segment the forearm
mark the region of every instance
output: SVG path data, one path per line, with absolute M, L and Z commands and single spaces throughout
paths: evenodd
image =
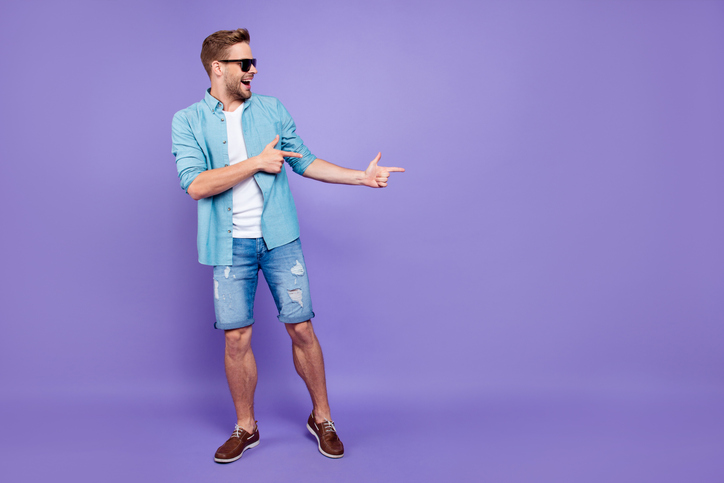
M 309 178 L 329 183 L 356 185 L 360 185 L 365 175 L 364 171 L 355 170 L 344 168 L 328 162 L 317 157 L 304 171 L 303 176 Z
M 229 166 L 209 170 L 201 172 L 188 187 L 188 193 L 193 199 L 197 200 L 215 195 L 226 191 L 245 179 L 249 178 L 258 172 L 259 169 L 256 157 L 252 157 L 242 162 Z

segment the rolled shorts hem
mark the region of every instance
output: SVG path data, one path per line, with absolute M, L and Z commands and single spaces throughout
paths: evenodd
M 220 324 L 217 320 L 214 325 L 215 329 L 225 330 L 229 330 L 241 328 L 245 327 L 250 326 L 254 323 L 254 319 L 247 319 L 237 322 L 224 324 Z
M 316 316 L 313 311 L 308 314 L 303 316 L 291 317 L 287 317 L 277 316 L 280 322 L 294 324 L 304 322 Z

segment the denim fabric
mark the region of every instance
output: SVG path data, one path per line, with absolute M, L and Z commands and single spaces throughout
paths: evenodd
M 261 269 L 272 293 L 279 313 L 278 318 L 283 323 L 297 323 L 306 321 L 314 317 L 305 262 L 302 251 L 300 239 L 275 248 L 268 250 L 262 238 L 253 239 L 235 238 L 233 242 L 233 265 L 216 265 L 213 270 L 214 288 L 214 301 L 216 317 L 215 328 L 227 330 L 248 326 L 254 323 L 253 313 L 255 296 L 258 280 L 258 271 Z
M 222 104 L 207 91 L 205 98 L 189 107 L 176 113 L 172 122 L 172 152 L 176 158 L 177 169 L 181 187 L 187 191 L 190 184 L 202 171 L 228 166 L 229 162 L 226 123 Z M 296 132 L 296 126 L 286 109 L 276 98 L 253 94 L 243 103 L 242 120 L 242 132 L 249 157 L 258 156 L 277 134 L 281 136 L 276 149 L 301 153 L 303 158 L 285 158 L 296 174 L 303 174 L 306 169 L 316 158 L 306 147 Z M 233 199 L 232 188 L 222 193 L 198 201 L 198 221 L 197 244 L 200 263 L 208 265 L 232 265 Z M 269 250 L 299 238 L 299 228 L 296 210 L 284 166 L 279 174 L 260 172 L 254 175 L 265 199 L 261 220 L 263 238 Z

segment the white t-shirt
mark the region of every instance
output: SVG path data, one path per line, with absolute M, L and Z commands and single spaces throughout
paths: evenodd
M 262 238 L 261 223 L 261 217 L 263 209 L 263 195 L 254 177 L 252 176 L 242 181 L 233 187 L 233 238 Z M 242 115 L 244 103 L 233 112 L 224 111 L 227 129 L 229 162 L 230 165 L 245 161 L 248 158 L 242 131 Z

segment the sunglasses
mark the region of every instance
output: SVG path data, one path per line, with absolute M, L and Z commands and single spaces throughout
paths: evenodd
M 254 58 L 250 59 L 227 60 L 220 60 L 217 62 L 228 63 L 236 63 L 240 64 L 242 72 L 248 72 L 253 64 L 255 68 L 258 60 Z

